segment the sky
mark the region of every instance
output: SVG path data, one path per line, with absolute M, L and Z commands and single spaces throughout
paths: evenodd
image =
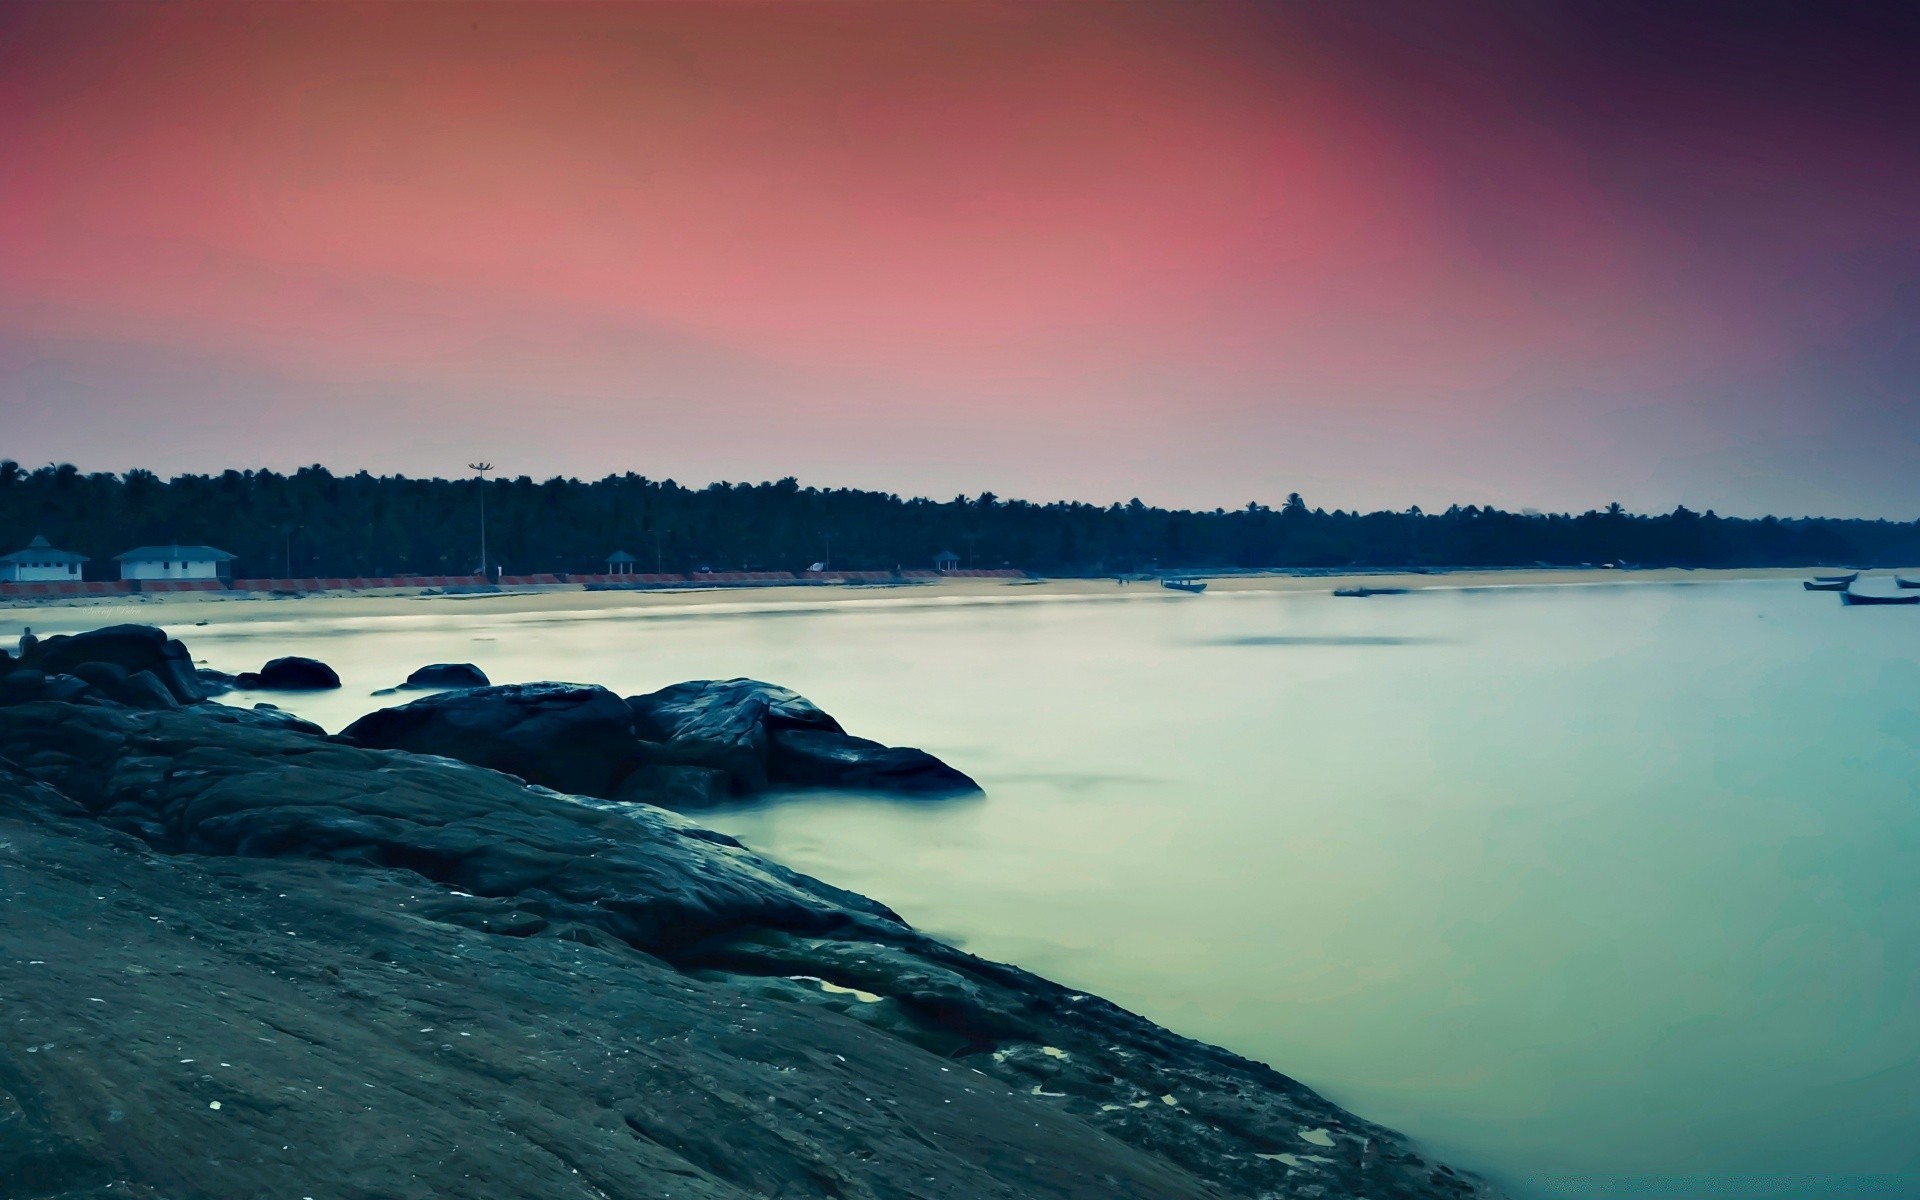
M 1575 511 L 1617 500 L 1632 507 L 1920 518 L 1920 6 L 1736 0 L 1306 3 L 707 0 L 685 3 L 0 3 L 0 456 L 101 470 L 300 466 L 446 476 L 481 458 L 514 475 L 637 473 L 689 483 L 793 476 L 820 486 L 1231 507 L 1301 494 L 1327 508 L 1483 503 Z

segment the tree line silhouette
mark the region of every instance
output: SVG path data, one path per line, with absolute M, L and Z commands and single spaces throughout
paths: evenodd
M 630 473 L 592 481 L 337 475 L 317 465 L 286 474 L 261 470 L 161 478 L 151 472 L 83 473 L 67 463 L 28 470 L 0 460 L 0 552 L 21 547 L 35 534 L 91 557 L 88 578 L 114 578 L 113 555 L 138 545 L 209 544 L 238 555 L 236 577 L 468 574 L 480 566 L 480 508 L 484 490 L 488 561 L 510 573 L 599 571 L 610 551 L 631 552 L 640 571 L 801 570 L 822 561 L 841 569 L 926 568 L 944 550 L 973 568 L 1015 567 L 1047 574 L 1105 574 L 1161 569 L 1503 566 L 1603 564 L 1707 567 L 1822 564 L 1909 565 L 1920 560 L 1920 522 L 1821 518 L 1731 518 L 1680 508 L 1657 515 L 1631 514 L 1617 505 L 1578 514 L 1517 513 L 1470 505 L 1438 513 L 1325 511 L 1292 494 L 1281 505 L 1193 511 L 1143 505 L 1003 500 L 989 493 L 940 501 L 863 490 L 802 487 L 792 478 L 757 484 L 717 483 L 695 489 Z

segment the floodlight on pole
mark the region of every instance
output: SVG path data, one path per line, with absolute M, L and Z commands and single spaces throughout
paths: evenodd
M 468 463 L 469 468 L 477 472 L 481 485 L 480 492 L 480 573 L 484 579 L 490 580 L 491 576 L 488 571 L 487 554 L 485 502 L 485 475 L 493 469 L 493 464 L 486 462 Z

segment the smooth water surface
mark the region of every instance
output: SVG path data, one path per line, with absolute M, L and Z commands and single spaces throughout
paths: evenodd
M 341 693 L 272 698 L 335 729 L 384 700 L 367 696 L 428 661 L 476 661 L 498 682 L 553 678 L 600 682 L 627 694 L 687 678 L 748 675 L 796 687 L 864 736 L 927 747 L 981 780 L 988 799 L 937 804 L 819 796 L 705 818 L 773 858 L 886 901 L 922 928 L 1116 1000 L 1178 1030 L 1262 1059 L 1528 1197 L 1920 1197 L 1920 610 L 1847 608 L 1786 582 L 1435 590 L 1362 600 L 1274 593 L 989 602 L 905 597 L 832 605 L 508 615 L 505 600 L 427 601 L 406 617 L 227 622 L 225 604 L 182 609 L 210 625 L 176 629 L 211 666 L 240 671 L 283 652 L 325 658 L 347 681 Z M 86 614 L 40 611 L 36 628 L 87 626 Z

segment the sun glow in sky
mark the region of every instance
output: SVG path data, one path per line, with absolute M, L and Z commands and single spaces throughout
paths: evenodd
M 434 475 L 484 454 L 515 474 L 638 472 L 688 481 L 779 476 L 945 496 L 956 491 L 1231 506 L 1300 491 L 1327 507 L 1484 502 L 1558 508 L 1604 504 L 1902 516 L 1919 514 L 1920 86 L 1908 65 L 1920 25 L 1894 6 L 1593 4 L 853 3 L 25 4 L 0 2 L 0 389 L 10 458 L 170 470 L 307 463 Z

